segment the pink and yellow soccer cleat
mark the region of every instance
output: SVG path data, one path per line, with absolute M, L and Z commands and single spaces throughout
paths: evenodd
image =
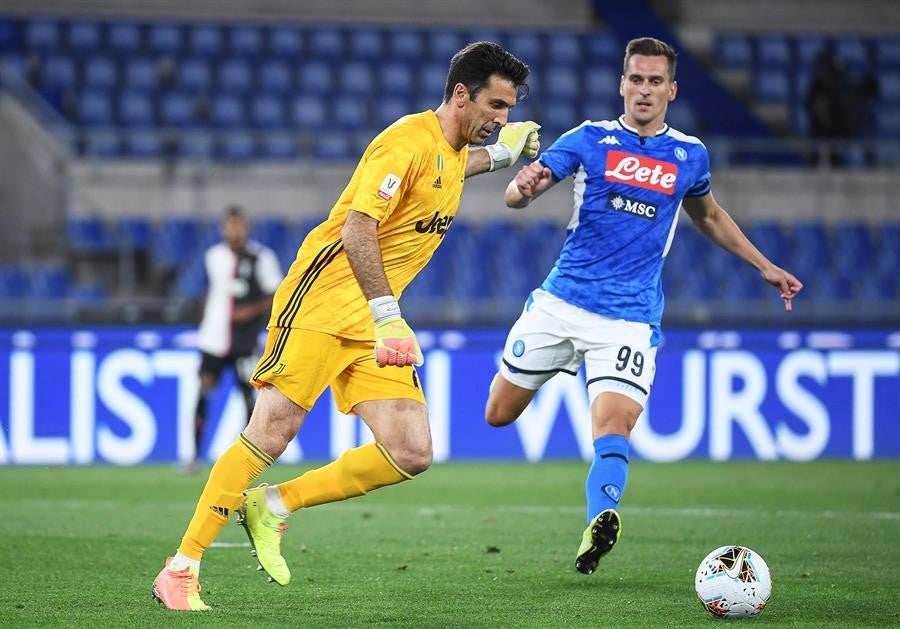
M 211 609 L 200 598 L 200 586 L 197 572 L 189 567 L 179 571 L 169 570 L 168 566 L 173 558 L 169 557 L 166 561 L 166 565 L 155 579 L 151 590 L 153 598 L 170 610 L 185 611 L 207 611 Z

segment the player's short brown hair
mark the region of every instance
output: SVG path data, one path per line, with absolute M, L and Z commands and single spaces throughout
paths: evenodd
M 633 55 L 656 56 L 664 56 L 667 58 L 669 71 L 669 79 L 674 81 L 675 77 L 677 60 L 677 54 L 673 48 L 667 43 L 652 37 L 643 37 L 630 40 L 626 46 L 625 55 L 623 65 L 623 76 L 627 71 L 628 62 Z

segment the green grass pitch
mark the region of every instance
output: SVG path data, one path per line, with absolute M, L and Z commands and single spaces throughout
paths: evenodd
M 173 467 L 0 468 L 2 484 L 0 611 L 3 626 L 96 627 L 337 627 L 360 626 L 437 627 L 713 627 L 720 623 L 700 607 L 693 590 L 693 574 L 702 557 L 716 546 L 735 543 L 752 547 L 768 561 L 775 583 L 769 606 L 758 619 L 737 622 L 759 626 L 855 627 L 900 625 L 900 461 L 861 463 L 828 461 L 803 464 L 734 462 L 634 463 L 621 511 L 624 529 L 620 542 L 590 578 L 574 572 L 573 560 L 584 524 L 583 485 L 587 465 L 579 461 L 532 464 L 475 463 L 438 465 L 418 479 L 359 498 L 294 514 L 283 550 L 295 578 L 286 588 L 267 583 L 250 554 L 243 531 L 231 522 L 206 556 L 202 573 L 203 597 L 215 609 L 207 614 L 166 612 L 150 599 L 150 585 L 166 556 L 175 550 L 206 475 L 182 476 Z M 301 467 L 275 466 L 262 479 L 276 483 L 303 471 Z

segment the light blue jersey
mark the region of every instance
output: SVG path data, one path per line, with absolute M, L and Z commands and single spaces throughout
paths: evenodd
M 568 227 L 568 234 L 557 262 L 542 285 L 543 289 L 580 308 L 613 318 L 649 324 L 653 331 L 653 344 L 658 344 L 664 303 L 661 276 L 664 259 L 673 238 L 681 201 L 686 196 L 703 196 L 710 191 L 709 157 L 706 147 L 697 139 L 666 126 L 654 136 L 642 137 L 621 118 L 615 121 L 586 122 L 564 134 L 539 156 L 539 161 L 551 171 L 556 182 L 574 175 L 574 212 Z

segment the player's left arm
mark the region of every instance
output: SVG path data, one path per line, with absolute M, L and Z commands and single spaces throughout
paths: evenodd
M 685 197 L 682 204 L 692 221 L 704 234 L 721 247 L 757 269 L 765 281 L 779 289 L 787 311 L 791 309 L 792 300 L 804 286 L 795 276 L 771 262 L 766 256 L 755 247 L 729 215 L 715 200 L 712 193 L 709 192 L 701 196 Z
M 540 149 L 539 129 L 540 125 L 532 121 L 507 123 L 501 130 L 495 144 L 482 147 L 470 147 L 467 160 L 465 178 L 505 168 L 516 162 L 523 155 L 530 158 L 536 157 Z

